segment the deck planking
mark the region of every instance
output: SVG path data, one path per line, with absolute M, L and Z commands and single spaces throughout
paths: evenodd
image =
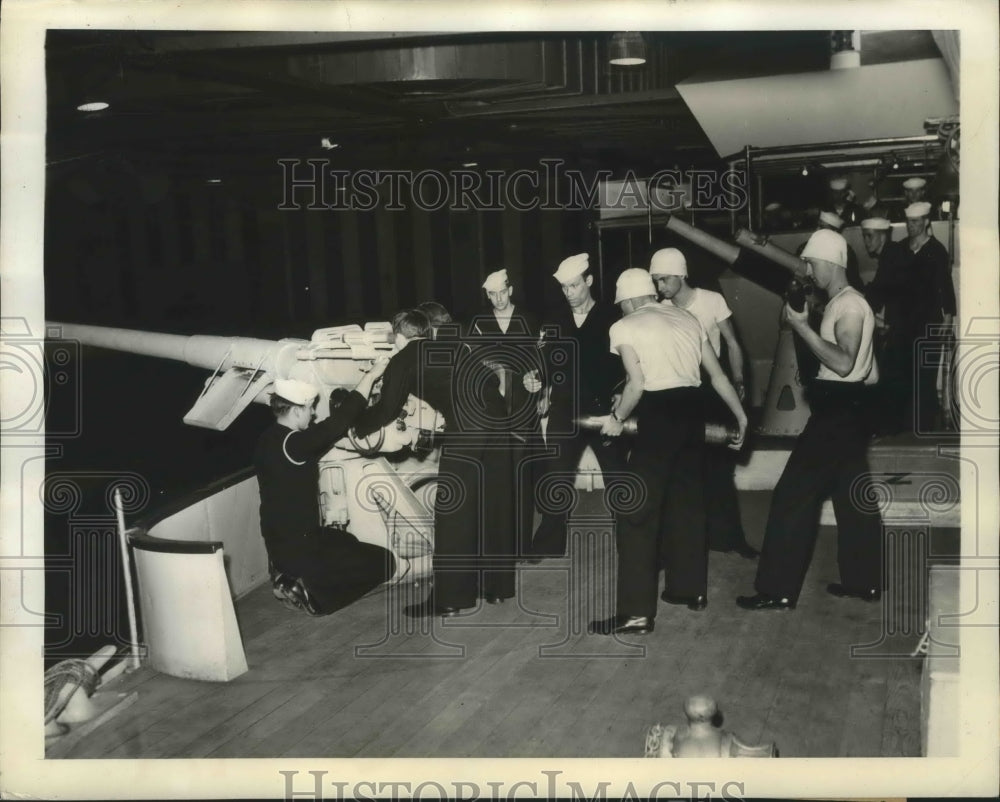
M 919 661 L 906 657 L 851 657 L 850 646 L 878 643 L 883 623 L 881 606 L 827 596 L 824 584 L 837 579 L 835 530 L 823 527 L 796 611 L 748 613 L 734 606 L 735 595 L 751 592 L 756 564 L 733 555 L 711 554 L 708 609 L 700 613 L 660 604 L 654 633 L 615 639 L 585 634 L 586 620 L 608 614 L 607 570 L 593 567 L 613 562 L 613 541 L 603 538 L 580 541 L 571 557 L 521 569 L 518 600 L 445 621 L 414 621 L 401 616 L 402 605 L 422 599 L 428 588 L 398 588 L 373 593 L 334 615 L 316 619 L 284 610 L 265 587 L 253 591 L 236 604 L 250 671 L 232 682 L 217 684 L 166 677 L 146 668 L 119 678 L 116 690 L 137 689 L 138 701 L 73 748 L 70 757 L 463 757 L 640 757 L 646 730 L 653 722 L 682 723 L 684 699 L 698 692 L 715 696 L 727 727 L 748 743 L 776 741 L 783 757 L 919 755 Z M 761 532 L 766 506 L 756 497 L 743 508 L 748 533 Z

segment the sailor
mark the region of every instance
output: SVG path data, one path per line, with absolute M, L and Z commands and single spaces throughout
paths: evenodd
M 892 222 L 905 222 L 907 207 L 915 203 L 926 202 L 927 182 L 924 177 L 914 176 L 902 182 L 903 200 L 892 207 L 891 218 Z M 933 218 L 935 210 L 932 204 L 928 214 Z
M 839 176 L 829 180 L 829 201 L 827 210 L 833 212 L 842 220 L 844 225 L 856 225 L 863 216 L 861 209 L 853 200 L 853 192 L 849 187 L 847 177 Z
M 821 229 L 811 236 L 802 255 L 809 265 L 808 273 L 829 296 L 818 333 L 809 327 L 807 314 L 784 304 L 782 316 L 822 363 L 810 397 L 812 413 L 794 447 L 773 494 L 755 582 L 756 595 L 737 597 L 737 605 L 748 610 L 789 609 L 796 605 L 818 531 L 819 511 L 824 498 L 832 494 L 838 529 L 838 558 L 841 580 L 826 587 L 832 595 L 875 601 L 881 597 L 881 518 L 867 501 L 872 498 L 866 451 L 869 440 L 866 387 L 879 378 L 873 350 L 874 314 L 862 295 L 849 286 L 846 277 L 846 241 L 836 232 Z
M 921 177 L 910 177 L 902 183 L 906 205 L 925 201 L 926 189 L 926 180 Z
M 453 318 L 447 309 L 441 304 L 435 301 L 426 301 L 417 305 L 416 309 L 426 315 L 430 324 L 431 330 L 431 337 L 436 340 L 439 330 L 443 327 L 448 327 L 454 325 Z
M 739 449 L 745 434 L 747 418 L 734 388 L 726 377 L 697 319 L 686 310 L 658 304 L 653 280 L 645 269 L 629 268 L 617 279 L 615 300 L 625 316 L 612 325 L 609 336 L 611 349 L 621 357 L 627 378 L 620 400 L 601 430 L 607 436 L 620 436 L 624 420 L 634 413 L 639 427 L 628 461 L 628 468 L 640 485 L 640 501 L 634 512 L 620 515 L 617 531 L 618 566 L 616 614 L 608 619 L 590 622 L 589 632 L 601 634 L 646 633 L 653 630 L 656 612 L 659 565 L 666 564 L 666 588 L 661 598 L 668 603 L 685 605 L 696 611 L 707 606 L 707 548 L 703 478 L 704 419 L 700 369 L 703 365 L 715 390 L 723 399 L 738 423 L 738 435 L 732 446 Z
M 431 323 L 421 310 L 402 310 L 393 317 L 392 326 L 397 351 L 391 358 L 384 374 L 378 399 L 373 405 L 362 411 L 354 425 L 354 432 L 359 437 L 366 437 L 397 419 L 407 411 L 408 400 L 411 395 L 428 401 L 433 408 L 435 402 L 425 397 L 421 371 L 423 352 L 419 345 L 431 334 Z
M 340 439 L 365 406 L 374 382 L 383 375 L 387 362 L 379 360 L 325 420 L 313 424 L 319 391 L 314 385 L 292 379 L 276 379 L 270 403 L 276 421 L 260 435 L 253 458 L 259 482 L 261 531 L 275 575 L 275 588 L 294 605 L 316 615 L 333 613 L 393 576 L 397 567 L 392 552 L 375 545 L 361 542 L 344 529 L 319 527 L 317 501 L 320 457 Z
M 911 204 L 905 210 L 908 247 L 913 256 L 912 274 L 918 293 L 914 315 L 919 337 L 923 338 L 931 352 L 943 352 L 947 342 L 955 333 L 951 331 L 956 311 L 956 301 L 948 251 L 933 235 L 929 219 L 932 208 L 930 203 L 922 201 Z M 935 428 L 940 410 L 936 389 L 937 368 L 921 364 L 917 379 L 915 420 L 917 431 L 926 432 Z
M 706 333 L 714 354 L 721 359 L 722 340 L 726 341 L 729 376 L 741 402 L 745 401 L 744 366 L 743 354 L 731 320 L 732 313 L 722 294 L 688 285 L 686 260 L 682 252 L 674 248 L 656 250 L 651 259 L 649 271 L 664 305 L 678 307 L 692 313 Z M 709 549 L 723 552 L 735 552 L 748 559 L 755 559 L 758 552 L 745 541 L 734 478 L 735 456 L 731 450 L 710 448 L 705 450 L 705 495 L 707 506 L 707 528 Z M 706 417 L 710 420 L 724 420 L 729 413 L 717 394 L 703 386 Z
M 914 394 L 914 347 L 921 332 L 921 324 L 917 316 L 921 291 L 912 269 L 913 255 L 904 242 L 894 242 L 891 237 L 891 224 L 887 218 L 875 217 L 861 221 L 862 234 L 868 254 L 877 260 L 877 272 L 863 293 L 874 313 L 883 312 L 883 325 L 876 331 L 876 356 L 880 371 L 880 401 L 877 412 L 877 427 L 880 434 L 898 434 L 907 424 L 907 409 L 912 410 Z
M 507 403 L 501 394 L 499 372 L 474 355 L 466 343 L 461 342 L 455 328 L 447 324 L 451 317 L 443 307 L 437 310 L 435 338 L 422 346 L 427 355 L 422 375 L 435 374 L 432 384 L 443 388 L 440 410 L 444 417 L 444 431 L 436 438 L 441 446 L 434 518 L 435 545 L 433 558 L 434 578 L 431 595 L 422 603 L 405 608 L 404 613 L 409 617 L 453 616 L 477 606 L 479 598 L 496 605 L 515 595 L 514 538 L 515 518 L 510 490 L 511 482 L 509 447 L 503 426 L 507 418 Z
M 864 285 L 860 273 L 857 255 L 851 245 L 847 244 L 847 269 L 846 273 L 849 285 L 862 292 Z M 819 215 L 817 229 L 829 229 L 842 234 L 845 226 L 845 220 L 838 215 L 829 211 L 821 211 Z
M 547 382 L 540 400 L 540 413 L 547 414 L 546 443 L 556 453 L 550 459 L 540 462 L 536 492 L 543 495 L 552 490 L 548 483 L 558 477 L 573 483 L 582 453 L 589 444 L 598 462 L 607 485 L 613 474 L 623 472 L 625 459 L 622 439 L 601 438 L 598 432 L 580 429 L 574 422 L 575 416 L 606 415 L 610 412 L 612 395 L 623 380 L 622 361 L 610 352 L 609 329 L 619 317 L 616 309 L 593 297 L 593 277 L 588 254 L 584 253 L 563 259 L 553 277 L 560 284 L 566 304 L 550 312 L 545 320 L 544 331 L 555 332 L 552 342 L 547 335 L 543 342 L 542 356 L 546 363 Z M 552 511 L 552 506 L 539 497 L 538 504 L 543 516 L 532 540 L 532 554 L 538 556 L 561 556 L 565 553 L 567 513 Z
M 504 418 L 488 423 L 496 431 L 498 442 L 503 444 L 508 464 L 508 479 L 499 483 L 491 497 L 496 498 L 496 504 L 517 513 L 513 524 L 513 547 L 520 556 L 527 556 L 530 552 L 534 508 L 532 486 L 533 458 L 539 454 L 540 419 L 538 406 L 542 365 L 538 346 L 540 330 L 537 316 L 513 303 L 514 287 L 509 280 L 507 269 L 500 269 L 488 275 L 482 285 L 491 308 L 489 313 L 478 315 L 471 322 L 468 341 L 476 356 L 497 374 L 505 408 Z

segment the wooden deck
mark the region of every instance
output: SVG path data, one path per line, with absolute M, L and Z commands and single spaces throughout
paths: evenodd
M 378 757 L 641 757 L 646 729 L 655 722 L 681 722 L 685 697 L 706 692 L 717 699 L 727 727 L 748 743 L 776 741 L 783 757 L 919 756 L 919 681 L 922 659 L 904 656 L 916 646 L 923 620 L 922 593 L 890 593 L 881 605 L 827 596 L 825 583 L 837 580 L 834 529 L 824 526 L 797 610 L 751 614 L 735 607 L 734 596 L 751 591 L 755 565 L 735 555 L 711 555 L 708 610 L 694 612 L 661 604 L 653 634 L 616 639 L 586 635 L 586 621 L 608 614 L 614 549 L 601 519 L 601 493 L 582 493 L 573 524 L 574 548 L 570 557 L 522 567 L 518 600 L 445 621 L 414 622 L 401 615 L 402 606 L 424 595 L 426 588 L 401 588 L 376 593 L 331 616 L 316 619 L 285 610 L 263 587 L 239 601 L 237 612 L 251 671 L 226 685 L 182 680 L 143 669 L 114 681 L 114 690 L 138 690 L 137 701 L 70 751 L 71 758 Z M 745 524 L 752 540 L 759 539 L 770 493 L 740 493 Z M 895 637 L 882 639 L 885 620 L 897 623 Z

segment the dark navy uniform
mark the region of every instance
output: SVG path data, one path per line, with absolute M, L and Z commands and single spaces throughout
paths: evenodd
M 388 579 L 395 573 L 395 557 L 384 548 L 359 541 L 347 531 L 321 527 L 318 502 L 319 459 L 345 432 L 367 403 L 362 395 L 352 390 L 328 418 L 302 431 L 294 430 L 275 422 L 260 435 L 253 458 L 259 482 L 261 529 L 272 565 L 279 572 L 302 580 L 319 612 L 330 613 L 345 606 Z
M 470 324 L 468 342 L 472 349 L 472 358 L 495 365 L 504 372 L 506 386 L 502 400 L 503 416 L 483 422 L 484 428 L 494 432 L 492 447 L 486 450 L 483 457 L 488 461 L 491 480 L 487 496 L 488 514 L 503 518 L 513 511 L 511 554 L 528 554 L 530 549 L 534 508 L 532 486 L 533 462 L 540 457 L 540 423 L 537 411 L 538 393 L 529 392 L 523 385 L 524 376 L 536 370 L 541 376 L 542 366 L 538 349 L 539 325 L 537 317 L 517 307 L 504 333 L 493 314 L 479 315 Z
M 536 493 L 556 496 L 554 488 L 547 488 L 550 482 L 570 483 L 574 481 L 581 456 L 588 445 L 592 448 L 605 477 L 624 471 L 626 444 L 622 438 L 610 438 L 607 443 L 597 431 L 578 429 L 574 421 L 576 416 L 607 415 L 610 411 L 611 397 L 620 387 L 624 375 L 620 359 L 610 352 L 609 329 L 620 316 L 616 310 L 601 302 L 595 302 L 581 325 L 577 326 L 571 309 L 567 304 L 549 315 L 543 327 L 542 355 L 545 362 L 547 382 L 551 389 L 546 438 L 549 451 L 556 451 L 546 460 L 540 463 Z M 532 542 L 532 553 L 543 555 L 561 555 L 565 552 L 567 511 L 555 512 L 544 498 L 539 498 L 542 520 Z

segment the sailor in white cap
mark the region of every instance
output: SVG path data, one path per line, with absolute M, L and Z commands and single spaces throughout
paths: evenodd
M 627 465 L 639 485 L 640 506 L 620 516 L 617 530 L 618 564 L 616 614 L 607 620 L 590 622 L 589 632 L 602 634 L 645 633 L 653 630 L 656 608 L 659 565 L 665 565 L 668 592 L 666 601 L 702 611 L 707 604 L 707 546 L 703 479 L 704 417 L 700 369 L 704 367 L 716 392 L 722 397 L 737 422 L 739 435 L 732 446 L 737 449 L 742 445 L 747 419 L 737 394 L 722 369 L 696 317 L 680 308 L 658 304 L 653 280 L 646 270 L 630 267 L 617 279 L 615 300 L 624 316 L 610 328 L 610 347 L 622 360 L 627 379 L 620 400 L 601 431 L 605 435 L 620 436 L 624 419 L 635 413 L 638 429 Z
M 927 194 L 928 187 L 927 180 L 922 177 L 914 176 L 903 181 L 901 185 L 902 199 L 894 204 L 891 209 L 891 222 L 905 222 L 907 208 L 916 203 L 929 202 L 928 216 L 933 219 L 938 219 L 936 207 L 928 201 Z
M 913 406 L 914 376 L 913 351 L 916 339 L 921 335 L 916 299 L 920 292 L 913 279 L 912 254 L 903 241 L 893 241 L 890 221 L 882 216 L 862 220 L 862 234 L 868 254 L 877 260 L 877 272 L 863 293 L 874 312 L 883 312 L 883 326 L 876 333 L 876 357 L 880 369 L 879 396 L 876 413 L 877 433 L 884 435 L 899 434 L 907 425 L 907 408 Z
M 933 234 L 929 218 L 932 211 L 931 203 L 921 201 L 909 205 L 905 210 L 908 248 L 913 255 L 912 272 L 913 289 L 917 296 L 914 300 L 915 327 L 919 330 L 919 336 L 941 336 L 941 346 L 948 337 L 940 332 L 941 327 L 951 328 L 957 308 L 948 250 Z M 938 419 L 942 410 L 936 389 L 938 367 L 921 364 L 917 381 L 916 424 L 920 432 L 932 431 L 941 423 Z
M 374 383 L 382 376 L 388 362 L 380 359 L 326 419 L 314 424 L 319 388 L 297 379 L 277 379 L 269 402 L 276 420 L 258 439 L 253 459 L 259 484 L 261 529 L 271 565 L 275 590 L 292 604 L 313 614 L 329 614 L 353 601 L 395 574 L 395 560 L 391 552 L 377 546 L 361 543 L 345 530 L 320 529 L 317 502 L 320 457 L 342 438 L 366 405 Z
M 540 462 L 535 486 L 542 517 L 532 541 L 532 552 L 535 558 L 564 555 L 566 545 L 567 511 L 559 511 L 564 505 L 546 503 L 544 497 L 556 495 L 569 477 L 575 475 L 582 453 L 590 445 L 605 477 L 620 474 L 624 469 L 626 444 L 619 438 L 602 438 L 597 432 L 580 428 L 574 422 L 575 416 L 608 415 L 612 397 L 624 377 L 621 360 L 610 352 L 609 329 L 620 316 L 617 309 L 594 297 L 593 277 L 588 254 L 582 253 L 562 259 L 553 277 L 560 286 L 565 302 L 545 314 L 543 329 L 552 335 L 545 338 L 541 356 L 545 359 L 547 383 L 543 400 L 543 412 L 547 412 L 546 444 L 557 451 L 550 459 Z
M 833 212 L 843 221 L 843 225 L 853 225 L 858 223 L 863 216 L 860 209 L 853 199 L 853 193 L 846 177 L 838 176 L 833 178 L 828 182 L 830 199 L 827 211 Z
M 715 356 L 721 360 L 722 340 L 726 343 L 729 375 L 741 401 L 745 401 L 744 356 L 732 323 L 732 313 L 721 293 L 689 286 L 686 258 L 677 248 L 665 248 L 654 252 L 648 269 L 664 305 L 675 306 L 693 314 L 706 333 Z M 737 493 L 734 482 L 735 454 L 724 449 L 706 449 L 705 464 L 708 540 L 710 549 L 723 552 L 735 552 L 748 559 L 756 558 L 758 552 L 746 542 L 742 526 Z M 729 413 L 715 392 L 707 391 L 704 399 L 707 418 L 721 421 Z
M 921 177 L 910 177 L 902 183 L 905 200 L 907 205 L 919 202 L 925 200 L 926 186 L 926 180 Z
M 853 247 L 847 244 L 847 276 L 849 284 L 859 291 L 863 291 L 864 285 L 861 278 L 858 259 Z M 819 213 L 818 222 L 818 229 L 828 229 L 842 234 L 845 225 L 845 220 L 833 212 L 825 210 Z
M 867 386 L 879 380 L 873 349 L 874 315 L 861 293 L 849 286 L 846 277 L 846 242 L 839 233 L 823 229 L 812 234 L 802 255 L 808 264 L 807 272 L 829 296 L 818 332 L 809 327 L 807 312 L 797 312 L 786 303 L 782 316 L 822 364 L 810 393 L 811 413 L 774 490 L 755 582 L 756 595 L 737 597 L 737 605 L 750 611 L 795 608 L 819 528 L 819 512 L 825 497 L 832 496 L 838 530 L 838 558 L 841 582 L 828 585 L 829 594 L 875 601 L 881 597 L 881 520 L 878 512 L 856 500 L 872 496 L 866 450 L 870 437 Z
M 505 268 L 489 273 L 482 285 L 491 307 L 490 312 L 476 316 L 471 322 L 468 342 L 477 357 L 485 361 L 498 374 L 505 411 L 503 417 L 490 423 L 505 448 L 498 448 L 498 455 L 502 453 L 507 465 L 506 478 L 500 478 L 504 471 L 498 466 L 493 466 L 495 488 L 491 495 L 492 509 L 496 516 L 514 515 L 506 535 L 514 539 L 510 544 L 493 544 L 490 552 L 526 556 L 530 553 L 534 509 L 530 470 L 522 468 L 541 445 L 539 402 L 542 385 L 542 363 L 539 348 L 540 326 L 535 314 L 513 303 L 514 286 Z M 489 593 L 487 601 L 501 601 L 514 595 L 513 572 Z

